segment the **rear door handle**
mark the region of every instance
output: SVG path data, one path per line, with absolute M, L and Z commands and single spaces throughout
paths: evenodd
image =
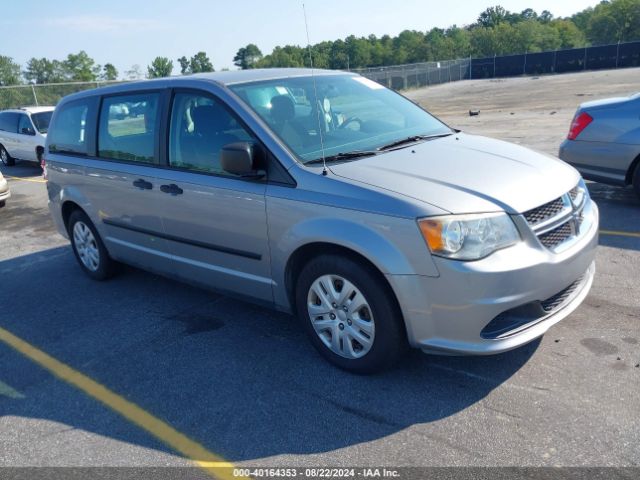
M 176 196 L 174 195 L 179 195 L 183 193 L 183 189 L 182 189 L 178 186 L 175 184 L 170 184 L 168 185 L 162 185 L 161 184 L 160 189 L 163 193 L 167 193 Z
M 153 188 L 153 184 L 149 182 L 142 179 L 138 179 L 133 182 L 133 185 L 137 188 L 144 190 L 150 190 Z

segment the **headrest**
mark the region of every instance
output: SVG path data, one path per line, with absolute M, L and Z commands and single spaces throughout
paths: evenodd
M 294 104 L 290 97 L 286 95 L 281 95 L 271 98 L 271 116 L 275 122 L 279 123 L 283 123 L 292 119 L 295 117 L 295 111 Z
M 230 115 L 223 107 L 217 104 L 210 105 L 203 105 L 193 108 L 191 112 L 191 117 L 194 123 L 194 130 L 199 133 L 204 134 L 214 134 L 222 132 L 228 128 L 230 121 Z

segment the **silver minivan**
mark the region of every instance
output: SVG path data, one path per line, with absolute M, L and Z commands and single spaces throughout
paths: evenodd
M 45 170 L 51 212 L 60 232 L 68 236 L 81 268 L 99 281 L 112 275 L 120 262 L 296 314 L 317 350 L 337 366 L 358 373 L 372 372 L 392 364 L 407 346 L 442 354 L 490 354 L 512 349 L 539 337 L 578 307 L 589 291 L 595 273 L 594 260 L 598 236 L 598 211 L 577 171 L 561 161 L 515 145 L 454 130 L 402 96 L 354 73 L 299 69 L 225 72 L 130 83 L 78 93 L 64 98 L 56 108 L 47 139 Z

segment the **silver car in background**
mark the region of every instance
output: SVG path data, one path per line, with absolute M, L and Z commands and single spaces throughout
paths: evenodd
M 318 352 L 339 367 L 358 373 L 373 372 L 393 363 L 407 345 L 429 352 L 452 354 L 492 354 L 512 349 L 539 337 L 580 305 L 592 285 L 598 233 L 598 211 L 577 171 L 564 162 L 512 144 L 455 131 L 404 97 L 356 74 L 295 68 L 225 72 L 130 83 L 77 93 L 63 99 L 55 110 L 47 143 L 45 172 L 51 213 L 60 232 L 69 237 L 79 265 L 90 277 L 101 280 L 113 275 L 117 261 L 132 264 L 148 270 L 295 314 Z
M 559 154 L 560 158 L 574 166 L 587 179 L 608 184 L 624 186 L 632 185 L 640 198 L 640 93 L 629 97 L 604 99 L 581 104 L 573 119 L 567 139 L 561 145 Z

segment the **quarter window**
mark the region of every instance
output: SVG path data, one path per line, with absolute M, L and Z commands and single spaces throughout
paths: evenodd
M 230 112 L 218 101 L 210 97 L 191 93 L 177 93 L 174 98 L 171 119 L 169 147 L 169 161 L 171 166 L 190 170 L 218 174 L 233 175 L 223 171 L 220 165 L 220 153 L 224 145 L 232 143 L 246 141 L 253 141 L 254 138 Z
M 94 111 L 95 97 L 65 104 L 57 109 L 56 114 L 55 122 L 48 134 L 48 148 L 50 152 L 60 152 L 88 155 L 87 125 L 90 110 Z
M 161 96 L 157 93 L 139 94 L 104 98 L 101 109 L 98 142 L 99 157 L 105 158 L 145 163 L 155 163 L 156 137 L 159 100 Z

